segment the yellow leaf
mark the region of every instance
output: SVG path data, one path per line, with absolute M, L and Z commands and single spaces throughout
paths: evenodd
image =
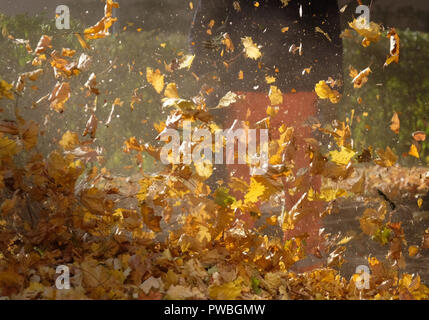
M 90 45 L 87 43 L 79 33 L 74 33 L 78 40 L 80 44 L 83 49 L 91 49 Z
M 164 94 L 167 98 L 176 98 L 176 99 L 180 98 L 178 93 L 177 88 L 175 83 L 169 83 L 166 87 Z
M 399 134 L 400 126 L 400 120 L 398 114 L 395 112 L 392 118 L 390 128 L 394 133 Z
M 76 51 L 77 50 L 73 50 L 68 48 L 63 48 L 61 54 L 62 56 L 69 57 L 73 57 L 75 55 Z
M 356 152 L 343 146 L 342 146 L 340 151 L 335 150 L 330 152 L 330 154 L 332 161 L 340 165 L 347 165 L 354 156 L 356 153 Z
M 265 186 L 261 183 L 260 183 L 253 177 L 252 177 L 248 192 L 245 196 L 244 200 L 245 204 L 248 203 L 255 203 L 258 201 L 259 197 L 263 195 L 265 191 Z
M 417 148 L 413 143 L 410 148 L 410 150 L 408 154 L 411 156 L 412 156 L 418 159 L 420 158 L 419 153 Z
M 338 245 L 342 245 L 346 244 L 351 241 L 354 237 L 352 236 L 348 237 L 345 237 L 336 244 Z
M 328 99 L 333 103 L 335 104 L 339 102 L 341 98 L 341 94 L 337 91 L 330 88 L 326 82 L 326 81 L 323 80 L 318 82 L 315 87 L 315 91 L 320 99 Z
M 423 204 L 423 199 L 421 198 L 420 197 L 417 201 L 418 207 L 421 208 Z
M 271 84 L 275 82 L 276 80 L 276 78 L 271 76 L 267 76 L 266 75 L 265 80 L 267 84 Z
M 78 134 L 68 131 L 62 136 L 62 138 L 59 143 L 62 148 L 63 146 L 63 149 L 69 151 L 74 149 L 79 145 L 79 141 Z
M 154 88 L 159 95 L 162 91 L 164 87 L 164 74 L 163 76 L 158 68 L 156 71 L 153 71 L 153 69 L 149 67 L 147 67 L 146 72 L 146 76 L 147 80 Z
M 188 71 L 192 65 L 193 62 L 195 58 L 195 55 L 186 55 L 179 61 L 179 65 L 178 69 L 180 70 L 181 69 L 188 68 Z
M 256 60 L 261 57 L 260 46 L 257 46 L 253 41 L 251 37 L 243 37 L 245 38 L 241 38 L 242 43 L 244 47 L 244 51 L 247 57 L 252 59 Z
M 377 164 L 383 167 L 389 167 L 393 166 L 396 162 L 398 158 L 388 146 L 386 149 L 387 150 L 379 149 L 376 152 L 376 153 L 379 158 L 373 161 Z
M 269 99 L 270 97 L 271 105 L 281 105 L 283 102 L 283 95 L 280 89 L 279 89 L 275 86 L 270 86 Z
M 13 86 L 3 80 L 0 80 L 0 99 L 2 99 L 4 97 L 9 99 L 12 100 L 14 99 L 13 92 L 12 90 Z
M 353 29 L 360 35 L 364 37 L 362 44 L 364 47 L 368 47 L 371 43 L 375 43 L 378 42 L 381 36 L 381 29 L 380 25 L 373 22 L 367 22 L 364 17 L 362 17 L 358 19 L 354 19 L 353 22 L 349 23 L 349 26 Z
M 243 278 L 239 278 L 233 282 L 229 282 L 222 285 L 216 286 L 211 286 L 209 289 L 209 295 L 211 299 L 216 300 L 235 300 L 241 294 Z
M 17 153 L 17 146 L 15 141 L 10 139 L 7 137 L 3 137 L 3 134 L 0 133 L 0 158 L 11 157 Z
M 412 257 L 416 256 L 419 251 L 419 248 L 416 246 L 409 246 L 408 249 L 409 256 Z

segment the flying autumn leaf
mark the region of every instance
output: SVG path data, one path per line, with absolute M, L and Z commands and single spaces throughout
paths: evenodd
M 326 81 L 323 80 L 318 82 L 315 87 L 315 91 L 319 98 L 322 99 L 329 99 L 332 103 L 336 104 L 340 102 L 341 98 L 341 94 L 337 91 L 332 89 L 331 88 L 326 82 Z
M 96 95 L 99 95 L 100 93 L 98 89 L 96 88 L 97 84 L 96 77 L 95 73 L 91 73 L 91 74 L 89 78 L 85 84 L 84 86 L 88 89 L 90 93 L 92 93 Z
M 246 194 L 244 199 L 245 203 L 256 203 L 260 197 L 264 194 L 265 190 L 266 189 L 264 185 L 259 182 L 253 177 L 252 176 L 250 185 L 247 193 Z
M 399 134 L 400 126 L 400 120 L 398 114 L 395 112 L 392 118 L 390 128 L 394 133 Z
M 19 121 L 18 130 L 19 130 L 19 134 L 24 144 L 25 149 L 28 150 L 32 149 L 37 143 L 39 128 L 39 126 L 35 121 L 31 120 L 27 121 L 23 120 Z
M 80 44 L 83 49 L 91 49 L 91 47 L 79 33 L 74 33 Z
M 380 166 L 385 167 L 390 167 L 394 165 L 397 162 L 398 158 L 391 149 L 390 147 L 386 147 L 386 150 L 381 149 L 377 149 L 376 152 L 378 158 L 373 161 Z
M 5 81 L 6 80 L 0 80 L 0 99 L 5 98 L 12 100 L 14 99 L 13 92 L 12 90 L 13 86 Z
M 181 59 L 179 60 L 178 65 L 179 63 L 178 70 L 186 68 L 189 70 L 192 65 L 193 61 L 194 61 L 195 55 L 186 55 Z
M 356 152 L 347 148 L 343 146 L 341 147 L 341 151 L 334 150 L 329 153 L 332 161 L 340 165 L 347 165 L 355 155 L 357 153 Z
M 375 43 L 379 41 L 381 36 L 381 29 L 380 25 L 374 22 L 367 22 L 364 17 L 362 17 L 358 19 L 354 19 L 352 23 L 350 21 L 349 26 L 353 29 L 360 35 L 364 37 L 362 44 L 364 47 L 368 47 L 371 43 Z M 369 23 L 369 29 L 367 26 Z
M 35 50 L 35 54 L 40 54 L 47 50 L 46 49 L 51 47 L 51 45 L 52 37 L 46 36 L 48 35 L 43 35 L 40 39 Z
M 64 82 L 60 83 L 61 82 L 57 83 L 49 97 L 48 100 L 51 104 L 50 105 L 51 108 L 60 113 L 64 112 L 64 105 L 68 100 L 70 97 L 70 86 L 68 82 Z
M 18 148 L 16 142 L 13 140 L 12 140 L 0 133 L 0 158 L 11 157 L 15 155 L 18 151 Z
M 178 92 L 177 88 L 175 83 L 170 83 L 166 86 L 164 94 L 166 98 L 173 98 L 178 99 L 180 98 Z
M 424 142 L 426 139 L 426 133 L 422 131 L 417 131 L 412 134 L 413 139 L 418 142 Z
M 164 87 L 164 76 L 159 69 L 153 70 L 152 68 L 148 67 L 147 66 L 146 73 L 146 78 L 148 82 L 152 85 L 159 95 L 162 91 Z
M 98 120 L 94 113 L 90 116 L 90 117 L 86 124 L 86 126 L 84 131 L 82 135 L 85 136 L 89 133 L 91 138 L 93 139 L 95 138 L 98 124 Z
M 68 151 L 71 150 L 75 149 L 79 144 L 79 139 L 77 134 L 73 132 L 69 131 L 68 131 L 61 137 L 63 138 L 59 141 L 59 145 L 64 148 L 63 149 Z
M 369 67 L 363 70 L 359 73 L 357 73 L 357 70 L 351 67 L 350 68 L 350 77 L 351 75 L 353 79 L 352 82 L 354 84 L 354 88 L 360 88 L 366 83 L 367 83 L 369 75 L 372 72 L 370 68 Z
M 396 28 L 391 28 L 387 36 L 388 37 L 390 38 L 390 53 L 389 51 L 390 56 L 387 59 L 384 65 L 385 67 L 391 64 L 392 62 L 399 63 L 400 47 L 400 39 L 395 29 Z
M 412 144 L 411 146 L 408 154 L 411 156 L 412 156 L 418 159 L 420 158 L 420 156 L 417 148 L 416 145 Z
M 75 55 L 76 51 L 77 50 L 73 50 L 68 48 L 63 48 L 61 52 L 61 55 L 65 57 L 73 57 Z
M 103 38 L 110 35 L 109 30 L 117 20 L 117 18 L 113 18 L 112 15 L 113 8 L 119 8 L 119 3 L 115 2 L 112 0 L 106 0 L 105 10 L 105 14 L 103 18 L 93 26 L 84 30 L 84 34 L 86 39 L 96 39 Z
M 246 55 L 248 58 L 256 60 L 260 58 L 262 54 L 261 54 L 260 50 L 261 46 L 257 46 L 253 41 L 251 37 L 243 37 L 245 38 L 241 38 L 242 43 L 244 47 L 244 51 Z
M 279 105 L 283 104 L 283 95 L 280 89 L 279 89 L 275 86 L 270 86 L 269 96 L 270 102 L 271 100 L 271 105 Z

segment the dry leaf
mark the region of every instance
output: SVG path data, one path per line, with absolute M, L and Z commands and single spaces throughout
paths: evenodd
M 156 69 L 156 71 L 153 71 L 153 69 L 149 67 L 147 67 L 146 72 L 146 78 L 148 82 L 152 85 L 158 94 L 160 94 L 162 91 L 164 87 L 164 75 L 162 75 L 159 69 Z
M 392 118 L 390 128 L 394 133 L 399 134 L 400 126 L 400 120 L 398 114 L 395 112 Z
M 261 46 L 257 46 L 253 41 L 251 37 L 243 37 L 245 38 L 241 38 L 242 43 L 244 47 L 244 51 L 246 55 L 248 58 L 256 60 L 260 58 L 262 54 L 261 54 L 260 50 Z

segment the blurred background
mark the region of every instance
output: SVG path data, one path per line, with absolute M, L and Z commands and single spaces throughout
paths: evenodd
M 189 52 L 188 35 L 197 1 L 181 0 L 119 0 L 120 8 L 115 11 L 118 21 L 114 28 L 112 36 L 91 42 L 92 49 L 87 53 L 93 57 L 91 72 L 96 72 L 100 94 L 96 115 L 99 122 L 96 143 L 104 148 L 104 166 L 119 173 L 127 175 L 137 172 L 137 166 L 129 156 L 123 152 L 124 141 L 134 136 L 142 142 L 152 143 L 157 133 L 153 126 L 168 116 L 162 113 L 160 97 L 146 81 L 146 67 L 160 69 L 166 76 L 166 82 L 176 82 L 180 96 L 187 99 L 198 92 L 196 81 L 185 69 L 171 74 L 165 71 L 164 65 Z M 345 89 L 343 101 L 337 106 L 337 118 L 341 121 L 348 119 L 352 126 L 356 149 L 361 150 L 370 146 L 375 148 L 391 146 L 398 155 L 407 154 L 412 142 L 412 132 L 424 131 L 429 135 L 429 69 L 427 65 L 429 54 L 429 2 L 424 0 L 396 1 L 386 0 L 375 0 L 371 12 L 371 20 L 382 24 L 386 30 L 395 26 L 401 38 L 401 63 L 382 68 L 389 51 L 389 39 L 385 38 L 365 49 L 360 45 L 360 37 L 344 40 L 344 57 Z M 18 39 L 28 39 L 33 49 L 43 33 L 53 37 L 53 47 L 60 49 L 64 47 L 82 51 L 74 32 L 82 33 L 83 29 L 93 25 L 103 17 L 104 0 L 0 0 L 0 27 L 3 35 L 0 39 L 0 77 L 10 83 L 17 80 L 19 73 L 35 70 L 31 63 L 34 57 L 21 45 L 17 45 L 7 39 L 7 33 Z M 20 102 L 27 118 L 31 118 L 43 124 L 44 139 L 40 139 L 39 150 L 48 152 L 57 147 L 57 142 L 67 130 L 82 133 L 91 114 L 88 107 L 91 101 L 82 89 L 90 74 L 83 74 L 70 80 L 72 91 L 71 99 L 67 102 L 65 112 L 60 114 L 50 111 L 48 103 L 35 107 L 31 102 L 51 92 L 56 82 L 53 74 L 44 74 L 30 91 Z M 350 65 L 360 71 L 369 66 L 374 70 L 367 84 L 360 89 L 354 89 L 348 74 Z M 57 30 L 55 26 L 55 8 L 59 5 L 68 5 L 71 13 L 71 30 Z M 422 144 L 420 159 L 409 157 L 400 157 L 402 165 L 419 166 L 429 164 L 429 140 Z M 401 123 L 401 129 L 398 136 L 388 128 L 394 112 L 398 113 Z M 343 15 L 343 30 L 352 19 L 356 1 L 352 1 Z M 142 158 L 142 169 L 146 171 L 157 170 L 156 165 L 149 155 Z M 13 103 L 2 100 L 0 106 L 4 110 L 2 116 L 7 119 L 13 109 L 8 107 Z M 118 98 L 124 103 L 116 108 L 111 122 L 107 124 L 113 101 Z M 351 1 L 340 1 L 341 7 Z

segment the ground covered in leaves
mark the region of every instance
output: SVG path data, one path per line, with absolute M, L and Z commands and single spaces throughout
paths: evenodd
M 11 105 L 16 119 L 0 122 L 0 296 L 12 299 L 428 299 L 429 291 L 418 274 L 407 274 L 404 255 L 415 256 L 429 248 L 429 232 L 421 233 L 421 243 L 407 244 L 401 223 L 392 220 L 392 200 L 405 190 L 414 196 L 419 208 L 425 208 L 424 198 L 429 186 L 429 175 L 426 169 L 403 170 L 396 165 L 398 158 L 390 148 L 375 150 L 369 148 L 360 153 L 354 151 L 349 123 L 337 122 L 324 128 L 315 122 L 311 128 L 329 137 L 337 148 L 326 154 L 315 139 L 308 139 L 305 148 L 312 165 L 303 173 L 294 172 L 293 155 L 296 149 L 293 127 L 279 127 L 280 137 L 269 142 L 269 169 L 266 175 L 252 177 L 250 184 L 237 178 L 224 182 L 214 191 L 205 182 L 214 173 L 210 162 L 189 165 L 167 165 L 157 174 L 142 173 L 130 178 L 119 178 L 105 169 L 94 165 L 100 155 L 99 150 L 93 146 L 98 121 L 94 110 L 82 135 L 68 131 L 63 134 L 56 149 L 46 156 L 36 151 L 41 125 L 24 117 L 20 104 L 26 86 L 44 72 L 54 72 L 58 82 L 50 94 L 37 103 L 49 103 L 51 112 L 63 112 L 72 89 L 68 81 L 69 77 L 88 77 L 83 89 L 96 107 L 98 95 L 96 74 L 89 71 L 90 49 L 89 41 L 109 36 L 109 29 L 115 21 L 111 14 L 117 3 L 107 0 L 104 18 L 95 26 L 87 29 L 78 38 L 84 52 L 74 61 L 75 50 L 52 48 L 50 37 L 44 34 L 33 51 L 29 43 L 8 35 L 11 41 L 26 45 L 34 54 L 33 66 L 39 69 L 20 75 L 13 86 L 4 81 L 0 82 L 0 97 Z M 344 278 L 338 271 L 349 237 L 341 238 L 322 232 L 318 267 L 310 271 L 292 271 L 297 263 L 305 260 L 309 253 L 305 251 L 306 234 L 284 241 L 282 236 L 264 231 L 269 225 L 283 232 L 294 229 L 295 224 L 313 209 L 312 201 L 326 202 L 326 208 L 319 216 L 329 216 L 337 198 L 377 198 L 378 206 L 367 208 L 359 219 L 363 234 L 385 245 L 385 257 L 377 259 L 368 252 L 367 261 L 371 274 L 369 287 L 358 286 L 361 275 Z M 214 133 L 218 127 L 211 119 L 203 96 L 186 99 L 180 98 L 175 83 L 165 85 L 163 72 L 147 68 L 146 79 L 163 98 L 163 108 L 171 111 L 166 122 L 156 125 L 160 134 L 167 128 L 180 128 L 185 120 Z M 136 157 L 137 164 L 144 151 L 160 161 L 160 148 L 131 137 L 124 143 L 125 151 Z M 341 98 L 331 78 L 316 83 L 315 90 L 320 98 L 336 104 Z M 367 46 L 381 38 L 381 30 L 371 22 L 370 30 L 363 30 L 354 22 L 350 26 L 364 37 L 363 45 Z M 70 267 L 71 289 L 56 290 L 56 268 L 61 265 Z M 386 35 L 393 43 L 386 65 L 399 61 L 399 39 L 393 29 Z M 275 106 L 282 97 L 280 90 L 273 85 L 269 94 L 273 106 L 268 107 L 266 123 L 276 115 Z M 259 59 L 261 50 L 249 37 L 242 42 L 248 59 Z M 166 67 L 166 73 L 189 67 L 193 56 L 184 56 Z M 352 69 L 351 74 L 356 87 L 364 85 L 372 70 L 366 69 L 361 72 Z M 293 207 L 286 209 L 281 199 L 295 193 L 304 194 Z M 312 190 L 309 181 L 311 176 L 322 176 L 324 182 L 321 190 Z M 259 208 L 263 203 L 282 208 L 279 214 L 268 214 Z M 418 157 L 418 143 L 426 138 L 418 132 L 409 156 Z M 227 107 L 240 97 L 229 92 L 218 107 Z M 263 224 L 252 228 L 238 218 L 244 214 Z M 400 125 L 396 114 L 390 129 L 397 131 Z M 368 165 L 367 169 L 355 168 L 357 163 Z M 225 40 L 222 44 L 231 49 L 231 44 Z

